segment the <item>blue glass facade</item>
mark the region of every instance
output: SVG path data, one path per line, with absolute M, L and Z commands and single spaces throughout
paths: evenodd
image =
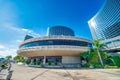
M 28 39 L 34 38 L 32 36 L 28 35 L 26 35 L 24 41 Z
M 73 30 L 69 28 L 62 26 L 56 26 L 48 28 L 48 36 L 57 36 L 55 35 L 59 36 L 57 35 L 61 36 L 59 35 L 68 36 L 74 36 L 75 35 Z
M 103 6 L 93 18 L 88 21 L 88 23 L 90 27 L 91 32 L 94 39 L 102 39 L 102 41 L 101 42 L 106 44 L 107 45 L 107 49 L 106 47 L 105 50 L 119 52 L 120 50 L 120 0 L 105 0 L 105 2 Z
M 63 45 L 76 46 L 81 46 L 92 47 L 92 44 L 87 42 L 78 41 L 72 40 L 42 40 L 44 41 L 40 41 L 27 43 L 21 46 L 23 48 L 37 46 L 43 46 L 56 45 Z
M 110 41 L 106 42 L 106 45 L 110 48 L 119 47 L 120 45 L 120 39 L 116 39 L 118 40 Z
M 120 36 L 120 0 L 106 0 L 103 6 L 99 12 L 91 19 L 88 23 L 90 27 L 90 29 L 92 33 L 93 38 L 95 39 L 99 39 L 99 38 L 104 40 L 106 39 L 110 39 L 115 37 Z

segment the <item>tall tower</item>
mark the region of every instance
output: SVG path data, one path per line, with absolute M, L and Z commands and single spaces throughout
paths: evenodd
M 74 36 L 75 35 L 73 30 L 67 27 L 63 26 L 56 26 L 48 28 L 48 33 L 47 31 L 49 37 L 50 36 L 59 36 L 57 35 L 61 36 L 59 35 L 70 36 Z
M 115 48 L 120 47 L 120 0 L 105 0 L 105 2 L 103 6 L 102 7 L 93 18 L 88 21 L 88 23 L 90 27 L 91 32 L 94 39 L 103 39 L 102 43 L 103 42 L 107 44 L 109 48 Z

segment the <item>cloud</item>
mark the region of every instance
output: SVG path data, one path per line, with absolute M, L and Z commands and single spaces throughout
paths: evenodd
M 15 4 L 10 1 L 7 1 L 3 0 L 3 4 L 0 3 L 1 4 L 0 11 L 0 38 L 1 36 L 0 41 L 0 55 L 6 56 L 9 55 L 15 56 L 16 54 L 16 52 L 20 43 L 24 40 L 25 35 L 28 34 L 32 35 L 34 38 L 34 36 L 36 37 L 40 36 L 40 35 L 36 33 L 32 30 L 31 29 L 23 28 L 25 26 L 20 26 L 23 25 L 21 20 L 19 16 L 19 12 Z
M 1 45 L 0 43 L 0 56 L 6 57 L 4 56 L 10 55 L 15 56 L 16 54 L 17 48 L 13 47 L 15 48 L 11 48 L 10 46 Z
M 0 49 L 4 49 L 5 47 L 6 46 L 0 45 Z
M 10 55 L 14 56 L 18 54 L 16 53 L 18 49 L 18 47 L 22 42 L 23 41 L 26 34 L 29 34 L 33 36 L 34 37 L 35 36 L 36 37 L 41 36 L 33 31 L 33 30 L 22 28 L 10 26 L 5 26 L 4 29 L 5 27 L 5 31 L 2 32 L 2 34 L 0 34 L 1 38 L 0 43 L 0 55 L 6 57 L 4 56 Z M 2 29 L 4 28 L 0 28 Z M 4 35 L 5 33 L 5 37 Z M 0 31 L 1 33 L 1 30 Z
M 27 32 L 30 30 L 22 28 L 21 30 Z
M 20 33 L 27 34 L 29 34 L 35 37 L 37 37 L 41 35 L 37 33 L 30 29 L 23 28 L 11 26 L 6 24 L 5 27 L 8 27 L 6 28 L 13 30 L 11 31 L 16 31 Z
M 21 40 L 16 40 L 16 42 L 21 43 L 23 41 Z
M 4 49 L 6 50 L 1 51 L 3 50 L 0 50 L 0 55 L 4 57 L 10 55 L 15 56 L 17 51 L 17 49 Z

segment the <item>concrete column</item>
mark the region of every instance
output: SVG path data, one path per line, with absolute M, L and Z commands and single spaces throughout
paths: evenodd
M 34 60 L 35 59 L 31 59 L 31 63 L 29 64 L 32 64 Z
M 46 56 L 44 56 L 43 63 L 44 65 L 46 62 Z

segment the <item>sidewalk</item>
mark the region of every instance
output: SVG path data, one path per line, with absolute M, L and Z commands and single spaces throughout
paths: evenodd
M 7 69 L 3 69 L 2 71 L 1 69 L 0 76 L 0 80 L 5 79 L 6 79 L 8 72 L 8 70 Z
M 12 80 L 120 80 L 120 69 L 65 69 L 67 70 L 63 69 L 54 69 L 38 68 L 34 68 L 21 65 L 12 64 L 12 70 L 14 70 L 12 78 Z

